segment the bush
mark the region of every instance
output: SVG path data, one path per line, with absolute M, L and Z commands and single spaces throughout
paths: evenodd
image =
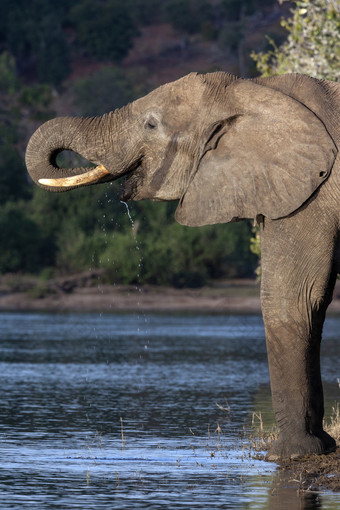
M 55 112 L 50 107 L 53 98 L 51 86 L 46 84 L 37 84 L 39 85 L 26 86 L 22 87 L 18 97 L 18 106 L 20 110 L 28 110 L 30 118 L 36 121 L 42 122 L 46 121 L 55 116 Z
M 305 0 L 295 0 L 296 5 L 292 12 L 292 17 L 287 20 L 282 20 L 282 25 L 288 32 L 287 40 L 278 48 L 272 40 L 272 50 L 252 55 L 257 64 L 258 70 L 265 76 L 288 73 L 302 73 L 318 78 L 338 81 L 340 77 L 340 47 L 339 43 L 340 21 L 340 3 L 333 0 L 313 0 L 313 2 Z
M 101 232 L 97 231 L 92 234 L 86 236 L 82 230 L 76 229 L 71 225 L 70 226 L 64 225 L 64 227 L 57 237 L 57 244 L 56 267 L 61 273 L 66 274 L 81 272 L 93 268 L 99 267 L 101 262 L 100 255 L 104 250 L 106 242 L 105 237 Z
M 24 205 L 15 204 L 10 202 L 3 206 L 0 210 L 0 273 L 13 272 L 27 272 L 34 273 L 39 271 L 43 266 L 53 265 L 54 261 L 54 249 L 53 242 L 50 238 L 43 235 L 40 230 L 38 225 L 31 219 L 27 215 L 24 209 Z
M 77 43 L 83 49 L 91 56 L 101 60 L 110 60 L 116 62 L 120 62 L 127 54 L 130 49 L 133 45 L 133 39 L 138 33 L 136 28 L 129 14 L 128 7 L 123 0 L 108 0 L 101 2 L 95 2 L 91 0 L 81 0 L 70 10 L 70 21 L 76 31 Z
M 4 204 L 8 201 L 15 201 L 24 198 L 28 199 L 31 195 L 31 188 L 28 184 L 26 168 L 22 158 L 17 149 L 13 147 L 10 143 L 0 143 L 0 204 Z M 0 137 L 2 130 L 0 125 Z
M 226 226 L 220 225 L 197 228 L 183 227 L 173 221 L 174 204 L 142 202 L 135 205 L 131 210 L 134 220 L 134 232 L 129 225 L 120 234 L 115 232 L 107 237 L 107 245 L 105 251 L 101 256 L 101 265 L 108 268 L 111 282 L 120 283 L 146 283 L 160 285 L 174 285 L 178 287 L 193 287 L 202 286 L 209 278 L 252 276 L 256 265 L 257 257 L 250 252 L 249 245 L 249 240 L 251 228 L 246 222 L 236 223 Z
M 128 10 L 133 20 L 136 25 L 149 25 L 155 23 L 161 19 L 162 7 L 161 9 L 162 4 L 157 0 L 125 0 L 125 4 L 128 6 Z
M 133 88 L 128 80 L 122 70 L 117 67 L 106 67 L 101 69 L 91 76 L 85 77 L 77 80 L 73 86 L 74 103 L 78 109 L 78 114 L 92 116 L 106 113 L 120 107 L 133 100 L 134 96 Z
M 165 5 L 165 13 L 173 27 L 177 30 L 186 32 L 192 34 L 201 32 L 203 24 L 212 21 L 213 15 L 211 4 L 206 0 L 173 0 Z
M 29 69 L 34 71 L 36 76 L 40 82 L 59 85 L 69 72 L 69 58 L 68 45 L 62 27 L 65 9 L 61 8 L 60 2 L 47 2 L 43 0 L 32 0 L 28 2 L 24 0 L 13 0 L 9 2 L 4 2 L 6 6 L 3 12 L 3 32 L 0 24 L 0 37 L 2 36 L 7 47 L 15 57 L 19 71 L 24 74 Z

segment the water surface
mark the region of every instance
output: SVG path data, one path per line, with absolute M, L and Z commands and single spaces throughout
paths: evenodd
M 262 318 L 255 315 L 237 315 L 85 314 L 2 313 L 0 335 L 0 372 L 1 390 L 0 427 L 0 507 L 8 509 L 25 508 L 81 509 L 138 508 L 279 508 L 273 489 L 277 477 L 275 464 L 253 459 L 248 427 L 253 413 L 261 414 L 265 427 L 271 427 L 273 420 Z M 340 326 L 340 318 L 330 318 L 326 324 L 322 367 L 328 411 L 339 396 L 337 381 L 340 346 L 337 336 Z M 298 495 L 293 487 L 286 499 L 290 507 L 331 509 L 340 507 L 340 495 L 326 494 Z

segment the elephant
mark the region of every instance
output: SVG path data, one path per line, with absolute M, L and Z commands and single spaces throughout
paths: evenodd
M 299 74 L 289 74 L 263 78 L 242 79 L 220 71 L 206 74 L 191 73 L 171 83 L 167 83 L 120 109 L 94 118 L 64 117 L 48 121 L 38 128 L 29 141 L 26 153 L 26 165 L 32 179 L 42 188 L 53 191 L 65 191 L 87 185 L 107 182 L 125 176 L 121 194 L 122 201 L 148 199 L 159 201 L 178 201 L 175 217 L 180 224 L 194 226 L 254 219 L 260 227 L 262 272 L 261 281 L 261 305 L 265 330 L 273 406 L 279 429 L 278 439 L 270 446 L 266 459 L 277 460 L 335 451 L 336 442 L 323 428 L 324 404 L 320 365 L 320 346 L 326 310 L 331 301 L 337 273 L 340 269 L 340 218 L 338 202 L 340 198 L 340 159 L 337 154 L 340 143 L 340 84 Z M 56 155 L 63 150 L 73 150 L 86 158 L 95 166 L 84 168 L 58 168 Z

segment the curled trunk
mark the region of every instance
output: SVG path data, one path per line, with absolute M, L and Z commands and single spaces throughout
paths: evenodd
M 104 142 L 98 139 L 98 129 L 104 118 L 99 117 L 91 118 L 70 118 L 66 117 L 51 120 L 42 125 L 32 136 L 27 147 L 26 156 L 26 164 L 30 175 L 34 182 L 44 188 L 55 191 L 67 190 L 82 185 L 91 184 L 108 176 L 109 172 L 105 169 L 100 160 L 100 152 L 104 152 Z M 60 168 L 56 161 L 57 155 L 64 150 L 72 150 L 98 166 L 95 168 Z
M 97 117 L 90 118 L 76 117 L 62 117 L 51 120 L 42 125 L 32 136 L 28 144 L 26 154 L 26 163 L 29 174 L 35 183 L 42 187 L 51 191 L 65 191 L 73 188 L 112 180 L 122 175 L 130 162 L 121 154 L 120 132 L 126 120 L 127 108 Z M 95 168 L 91 167 L 65 168 L 59 167 L 56 160 L 58 154 L 65 150 L 70 150 L 81 155 L 95 165 Z

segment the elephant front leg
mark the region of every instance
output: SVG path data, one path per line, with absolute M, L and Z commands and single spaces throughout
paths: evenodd
M 335 442 L 323 429 L 324 404 L 320 368 L 320 346 L 323 325 L 327 307 L 331 301 L 336 275 L 332 268 L 333 262 L 332 232 L 326 235 L 314 225 L 310 235 L 303 224 L 301 230 L 294 218 L 272 222 L 268 220 L 262 231 L 262 267 L 261 300 L 266 336 L 273 405 L 275 414 L 279 427 L 279 439 L 272 444 L 267 459 L 292 458 L 313 453 L 327 453 L 335 449 Z
M 266 333 L 273 405 L 277 422 L 279 426 L 279 438 L 273 443 L 267 456 L 268 460 L 276 460 L 282 458 L 292 458 L 313 453 L 322 454 L 335 450 L 335 441 L 323 429 L 323 418 L 324 414 L 323 391 L 320 370 L 320 346 L 322 325 L 324 317 L 324 311 L 314 312 L 310 323 L 297 313 L 297 303 L 284 301 L 281 312 L 273 320 L 273 311 L 268 311 L 264 305 L 264 317 Z

